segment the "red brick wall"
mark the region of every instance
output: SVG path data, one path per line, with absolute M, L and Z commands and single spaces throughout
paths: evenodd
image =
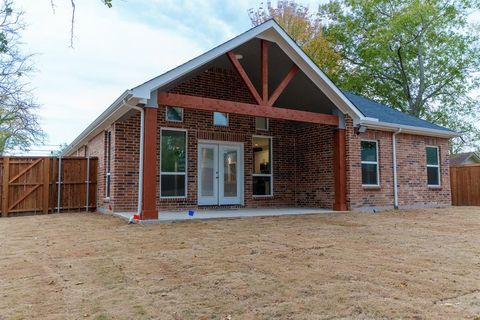
M 106 171 L 105 167 L 106 159 L 106 136 L 105 132 L 101 132 L 87 143 L 86 145 L 80 148 L 71 154 L 83 157 L 84 156 L 97 157 L 98 159 L 97 196 L 97 210 L 110 210 L 109 203 L 105 198 L 105 175 Z M 113 144 L 112 140 L 112 156 L 114 155 Z M 114 198 L 112 193 L 112 195 L 112 201 Z M 112 181 L 113 184 L 113 178 Z
M 399 207 L 419 207 L 424 206 L 451 205 L 448 151 L 448 139 L 436 138 L 405 134 L 398 134 L 397 138 L 397 167 Z M 392 208 L 394 203 L 393 178 L 392 141 L 392 132 L 386 132 L 374 130 L 368 130 L 358 136 L 353 129 L 352 120 L 347 117 L 347 201 L 350 209 L 370 210 L 374 208 Z M 362 139 L 378 141 L 380 187 L 362 187 L 361 176 L 361 148 L 360 143 Z M 426 153 L 425 148 L 428 144 L 440 147 L 441 175 L 441 188 L 429 188 L 427 184 Z
M 304 206 L 321 207 L 325 206 L 330 207 L 333 200 L 333 173 L 326 159 L 331 158 L 333 154 L 331 141 L 327 141 L 329 136 L 333 136 L 332 129 L 324 126 L 314 126 L 300 129 L 296 129 L 294 123 L 281 120 L 270 120 L 269 131 L 255 131 L 255 117 L 233 115 L 229 115 L 229 127 L 213 126 L 213 114 L 209 112 L 185 109 L 183 123 L 165 121 L 165 108 L 161 107 L 158 112 L 158 119 L 159 127 L 157 136 L 158 146 L 158 157 L 157 168 L 160 168 L 160 140 L 161 128 L 179 128 L 188 130 L 187 172 L 188 178 L 187 192 L 188 196 L 184 199 L 165 199 L 157 198 L 157 206 L 161 209 L 184 209 L 197 207 L 197 172 L 198 140 L 209 140 L 243 142 L 244 148 L 244 188 L 245 206 L 250 207 L 275 206 L 296 206 L 296 180 L 300 181 L 298 189 L 303 190 L 307 187 L 303 180 L 307 178 L 313 181 L 318 181 L 315 191 L 309 193 L 308 197 L 302 197 L 298 204 Z M 115 211 L 135 211 L 137 198 L 138 156 L 132 156 L 139 153 L 138 137 L 139 127 L 139 117 L 136 113 L 126 120 L 116 123 L 115 128 L 116 132 L 115 183 Z M 263 135 L 272 137 L 273 163 L 273 197 L 252 197 L 252 178 L 253 164 L 252 135 Z M 325 168 L 302 174 L 300 179 L 296 179 L 297 166 L 305 167 L 309 161 L 301 158 L 311 156 L 304 147 L 300 149 L 296 148 L 297 131 L 302 143 L 315 141 L 316 145 L 321 146 L 314 151 L 312 160 L 319 164 L 326 164 Z M 319 131 L 314 137 L 306 138 L 307 132 L 313 133 Z M 160 186 L 160 171 L 157 176 L 157 185 Z M 327 156 L 321 156 L 322 152 L 326 152 Z M 158 187 L 157 194 L 161 191 Z

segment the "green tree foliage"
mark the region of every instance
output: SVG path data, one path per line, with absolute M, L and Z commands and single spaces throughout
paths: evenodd
M 338 75 L 338 84 L 345 89 L 381 101 L 402 111 L 454 129 L 464 134 L 464 142 L 457 141 L 453 148 L 476 146 L 479 142 L 479 130 L 476 126 L 480 109 L 479 102 L 473 95 L 474 90 L 479 88 L 480 53 L 478 32 L 467 22 L 471 12 L 479 7 L 479 1 L 461 0 L 333 0 L 320 7 L 319 14 L 324 20 L 326 35 L 335 39 L 335 48 L 342 56 L 347 67 Z
M 44 135 L 39 125 L 35 109 L 38 107 L 28 86 L 28 77 L 32 70 L 30 63 L 30 56 L 22 54 L 19 48 L 20 44 L 20 39 L 19 32 L 23 29 L 22 16 L 23 13 L 14 9 L 12 0 L 2 0 L 0 3 L 0 154 L 3 154 L 7 151 L 16 148 L 23 149 L 27 149 L 31 144 L 43 141 Z
M 452 151 L 457 151 L 461 148 L 478 148 L 480 144 L 480 132 L 477 124 L 480 102 L 475 93 L 480 84 L 480 53 L 479 28 L 470 24 L 468 19 L 472 11 L 480 9 L 479 0 L 331 0 L 326 4 L 320 6 L 316 15 L 312 15 L 308 9 L 294 0 L 278 1 L 276 9 L 270 2 L 248 12 L 254 26 L 270 18 L 277 20 L 316 63 L 342 88 L 389 105 L 402 111 L 461 132 L 464 138 L 452 143 Z M 319 44 L 317 49 L 311 42 Z
M 340 65 L 341 57 L 334 49 L 333 43 L 333 39 L 327 39 L 324 35 L 320 18 L 316 15 L 311 13 L 308 7 L 291 0 L 279 0 L 274 7 L 270 1 L 260 3 L 259 7 L 249 10 L 249 15 L 252 25 L 256 26 L 270 19 L 275 19 L 310 57 L 330 77 L 335 78 L 338 73 L 338 69 Z

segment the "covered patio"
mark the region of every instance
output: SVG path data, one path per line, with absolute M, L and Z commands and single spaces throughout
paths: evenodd
M 335 212 L 330 209 L 306 208 L 244 208 L 212 209 L 201 209 L 180 211 L 166 211 L 162 210 L 157 219 L 143 220 L 138 220 L 138 223 L 143 224 L 157 224 L 175 222 L 194 220 L 230 219 L 235 218 L 261 217 L 284 216 L 305 215 L 326 214 Z M 133 217 L 134 213 L 130 212 L 114 212 L 113 215 L 123 219 L 128 220 Z

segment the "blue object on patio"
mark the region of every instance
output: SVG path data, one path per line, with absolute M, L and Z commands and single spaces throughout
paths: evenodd
M 193 210 L 189 210 L 188 213 L 188 215 L 193 217 L 194 215 L 194 211 Z

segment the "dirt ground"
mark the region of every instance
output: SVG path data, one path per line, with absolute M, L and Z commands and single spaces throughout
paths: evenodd
M 129 225 L 115 217 L 92 213 L 6 218 L 0 219 L 0 319 L 303 319 L 480 319 L 480 208 L 449 208 L 367 214 L 327 214 L 308 216 L 236 219 L 209 221 L 195 221 L 158 225 Z

